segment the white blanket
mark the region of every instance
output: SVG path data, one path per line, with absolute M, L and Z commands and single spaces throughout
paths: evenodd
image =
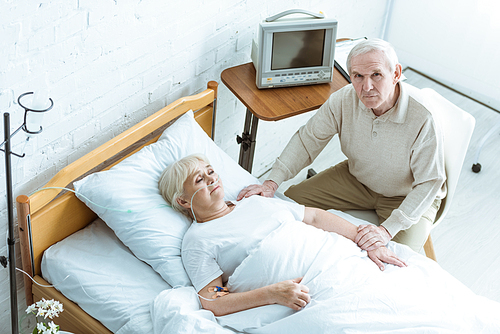
M 280 305 L 269 305 L 217 318 L 218 325 L 209 311 L 203 311 L 193 288 L 174 289 L 159 295 L 152 306 L 152 311 L 155 333 L 189 333 L 194 327 L 186 328 L 185 323 L 196 324 L 196 333 L 224 333 L 233 332 L 260 333 L 456 333 L 500 333 L 500 304 L 476 295 L 432 261 L 412 251 L 407 247 L 391 242 L 389 247 L 408 263 L 408 267 L 402 268 L 388 265 L 383 272 L 353 242 L 335 234 L 324 232 L 300 222 L 291 222 L 281 226 L 262 241 L 241 264 L 229 279 L 228 286 L 231 292 L 245 291 L 289 279 L 303 277 L 302 283 L 309 287 L 312 300 L 303 310 L 295 311 Z

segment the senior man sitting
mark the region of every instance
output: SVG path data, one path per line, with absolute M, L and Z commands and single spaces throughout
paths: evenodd
M 380 226 L 366 225 L 360 226 L 355 240 L 362 249 L 371 250 L 385 244 L 390 240 L 405 244 L 418 252 L 423 247 L 442 200 L 446 195 L 443 143 L 440 131 L 429 109 L 424 105 L 420 90 L 408 84 L 401 82 L 402 68 L 393 47 L 383 40 L 371 39 L 357 44 L 348 55 L 347 66 L 352 83 L 333 93 L 312 118 L 296 132 L 274 164 L 267 180 L 261 185 L 251 185 L 240 192 L 237 200 L 257 194 L 272 197 L 281 183 L 292 178 L 305 167 L 310 165 L 335 134 L 339 136 L 342 152 L 347 156 L 346 160 L 288 189 L 284 194 L 301 204 L 322 209 L 353 210 L 375 209 L 379 218 Z

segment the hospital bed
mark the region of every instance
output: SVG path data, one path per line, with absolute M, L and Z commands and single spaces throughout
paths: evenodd
M 277 304 L 217 318 L 210 312 L 202 309 L 183 267 L 180 256 L 182 237 L 189 226 L 187 219 L 166 207 L 157 187 L 159 176 L 167 165 L 191 153 L 204 153 L 224 182 L 226 198 L 233 201 L 244 186 L 257 183 L 257 179 L 241 168 L 210 139 L 213 129 L 218 83 L 209 81 L 206 91 L 177 100 L 58 172 L 45 186 L 29 196 L 22 195 L 17 198 L 19 229 L 23 270 L 32 277 L 24 280 L 27 304 L 42 299 L 56 299 L 63 303 L 65 309 L 55 321 L 64 330 L 76 333 L 216 333 L 252 332 L 262 333 L 279 331 L 301 333 L 300 326 L 323 326 L 325 332 L 362 329 L 366 333 L 395 328 L 394 332 L 416 332 L 424 326 L 430 333 L 443 330 L 443 319 L 449 318 L 445 329 L 449 332 L 464 326 L 493 326 L 500 331 L 500 323 L 491 321 L 500 311 L 499 304 L 475 295 L 440 268 L 438 264 L 402 246 L 391 243 L 390 247 L 408 262 L 412 271 L 405 274 L 417 280 L 427 279 L 437 282 L 423 294 L 417 289 L 407 289 L 412 298 L 395 297 L 389 291 L 376 294 L 359 288 L 341 288 L 334 298 L 337 305 L 325 304 L 334 317 L 314 311 L 320 304 L 314 296 L 310 309 L 293 313 Z M 358 249 L 345 240 L 338 242 L 351 249 L 359 266 L 348 268 L 340 261 L 334 276 L 343 277 L 352 285 L 356 282 L 355 277 L 383 277 L 376 266 Z M 469 312 L 474 307 L 474 324 L 464 323 L 462 311 Z M 464 297 L 469 308 L 454 310 Z M 386 271 L 400 276 L 403 272 L 392 266 Z M 289 261 L 289 256 L 277 254 L 278 261 Z M 324 262 L 331 262 L 334 256 L 323 254 Z M 381 298 L 391 312 L 379 307 Z M 242 280 L 252 280 L 252 274 L 243 275 Z M 355 271 L 368 267 L 369 273 Z M 320 268 L 316 276 L 328 271 Z M 253 273 L 260 272 L 251 268 L 245 268 Z M 325 318 L 337 323 L 322 322 Z M 345 215 L 352 222 L 361 223 Z M 323 261 L 319 255 L 314 261 Z M 405 308 L 412 312 L 406 316 Z M 364 289 L 371 289 L 363 283 Z
M 34 278 L 34 281 L 44 286 L 50 286 L 42 274 L 42 256 L 48 248 L 89 225 L 98 219 L 97 215 L 71 192 L 60 189 L 57 187 L 72 187 L 73 182 L 93 172 L 107 170 L 150 144 L 157 142 L 164 129 L 170 125 L 173 120 L 191 110 L 195 111 L 194 118 L 208 135 L 212 135 L 214 122 L 217 91 L 217 82 L 210 81 L 206 90 L 198 94 L 181 98 L 165 107 L 136 125 L 59 171 L 43 188 L 52 188 L 29 195 L 21 195 L 17 197 L 18 222 L 23 270 Z M 41 287 L 25 275 L 24 282 L 27 305 L 44 298 L 60 300 L 64 305 L 64 311 L 56 321 L 62 329 L 76 333 L 112 333 L 105 326 L 59 292 L 58 287 Z M 125 275 L 133 276 L 133 270 L 148 271 L 155 280 L 160 277 L 148 266 L 141 266 L 144 262 L 139 261 L 124 262 Z M 117 272 L 111 267 L 106 269 L 103 278 L 110 277 Z M 97 253 L 106 248 L 96 244 L 87 246 Z M 167 282 L 158 282 L 157 289 L 170 288 Z M 97 241 L 107 243 L 110 248 L 113 242 L 121 243 L 115 239 L 111 241 L 107 239 Z M 82 290 L 82 295 L 88 298 L 91 291 Z M 97 258 L 107 254 L 96 254 Z M 126 314 L 132 318 L 134 313 Z M 115 282 L 109 282 L 114 287 Z M 121 329 L 116 326 L 112 329 Z M 108 255 L 113 252 L 108 250 Z M 73 278 L 69 277 L 65 282 Z M 69 252 L 66 257 L 70 258 Z

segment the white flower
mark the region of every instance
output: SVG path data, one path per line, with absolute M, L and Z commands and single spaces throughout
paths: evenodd
M 54 307 L 59 313 L 63 312 L 63 304 L 57 301 L 56 302 L 54 305 Z
M 37 307 L 40 308 L 46 309 L 47 307 L 47 302 L 44 297 L 43 299 L 42 297 L 42 300 L 38 301 L 36 304 Z
M 47 317 L 46 314 L 47 311 L 43 308 L 39 308 L 37 313 L 36 316 L 36 317 L 43 316 L 46 318 Z
M 27 314 L 32 313 L 37 317 L 42 317 L 51 319 L 58 316 L 63 310 L 63 305 L 59 301 L 51 300 L 47 300 L 43 298 L 41 300 L 28 307 L 26 310 Z M 37 325 L 34 332 L 41 334 L 57 334 L 59 331 L 59 326 L 52 321 L 47 324 L 43 323 L 44 322 L 37 323 Z
M 33 313 L 35 313 L 36 309 L 36 305 L 34 304 L 30 305 L 26 310 L 27 315 L 28 314 Z
M 52 321 L 51 320 L 48 324 L 51 331 L 54 331 L 52 332 L 56 333 L 58 329 L 58 325 L 57 325 Z
M 57 315 L 57 311 L 53 310 L 54 309 L 49 309 L 47 312 L 46 316 L 45 317 L 45 318 L 49 317 L 47 318 L 53 319 L 55 315 L 56 317 Z

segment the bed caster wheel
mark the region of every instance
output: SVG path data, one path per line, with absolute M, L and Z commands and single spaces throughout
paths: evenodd
M 481 164 L 477 163 L 478 164 L 473 164 L 472 169 L 473 172 L 475 173 L 479 173 L 481 170 Z

